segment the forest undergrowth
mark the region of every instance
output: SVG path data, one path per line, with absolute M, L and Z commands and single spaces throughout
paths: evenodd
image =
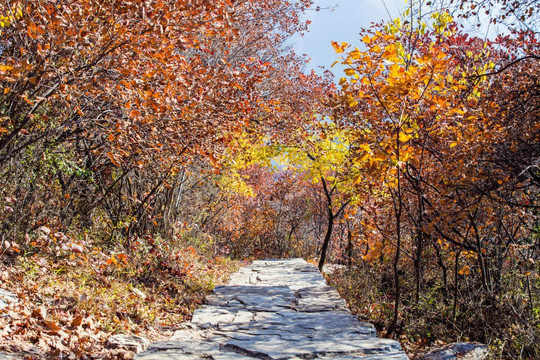
M 63 358 L 68 359 L 130 359 L 135 354 L 124 347 L 109 349 L 106 341 L 113 334 L 139 335 L 151 341 L 166 340 L 182 323 L 191 319 L 192 312 L 203 303 L 205 297 L 216 285 L 223 284 L 239 263 L 213 254 L 213 249 L 205 248 L 180 238 L 166 243 L 155 237 L 134 238 L 113 250 L 105 251 L 87 233 L 85 239 L 76 243 L 63 241 L 64 234 L 51 232 L 48 227 L 40 227 L 30 238 L 27 246 L 2 252 L 2 262 L 0 266 L 0 287 L 17 295 L 18 301 L 1 310 L 0 327 L 0 351 L 27 359 Z
M 413 277 L 403 277 L 403 287 L 402 310 L 397 333 L 392 336 L 399 340 L 409 357 L 413 358 L 431 349 L 456 342 L 476 342 L 488 345 L 489 352 L 488 359 L 534 359 L 540 357 L 540 339 L 539 306 L 531 309 L 527 293 L 516 291 L 517 286 L 507 283 L 507 292 L 493 299 L 487 297 L 479 290 L 466 294 L 467 290 L 450 287 L 445 289 L 443 284 L 437 281 L 436 274 L 432 274 L 428 290 L 416 297 Z M 392 320 L 394 309 L 394 295 L 391 284 L 392 272 L 383 267 L 363 264 L 350 268 L 342 268 L 326 276 L 327 280 L 346 300 L 350 309 L 359 319 L 373 323 L 381 336 L 388 336 L 385 331 Z M 466 289 L 475 289 L 481 285 L 461 274 Z M 538 304 L 538 296 L 533 300 Z

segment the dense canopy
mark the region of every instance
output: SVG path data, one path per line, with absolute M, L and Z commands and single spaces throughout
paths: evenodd
M 43 299 L 56 282 L 80 291 L 79 301 L 57 295 L 52 319 L 34 312 L 37 302 L 22 303 L 1 332 L 0 350 L 8 349 L 11 341 L 29 342 L 47 329 L 53 336 L 34 341 L 43 353 L 100 357 L 100 332 L 144 331 L 160 317 L 173 321 L 184 318 L 231 266 L 230 259 L 303 257 L 322 266 L 330 261 L 347 267 L 330 279 L 360 317 L 372 321 L 386 336 L 398 338 L 411 355 L 435 343 L 468 339 L 487 343 L 493 355 L 508 359 L 540 357 L 540 239 L 540 130 L 538 1 L 410 1 L 403 16 L 362 30 L 356 43 L 332 42 L 344 74 L 336 79 L 306 71 L 307 58 L 294 53 L 289 40 L 309 30 L 304 12 L 315 7 L 311 0 L 123 0 L 4 0 L 0 6 L 0 277 L 26 295 L 41 287 Z M 81 296 L 102 288 L 141 289 L 150 294 L 154 307 L 139 304 L 137 295 L 91 301 Z M 468 25 L 484 21 L 504 25 L 504 32 L 485 40 L 465 31 Z M 95 331 L 87 342 L 82 335 L 55 340 L 59 332 L 79 327 Z M 116 304 L 111 318 L 96 313 L 103 304 Z

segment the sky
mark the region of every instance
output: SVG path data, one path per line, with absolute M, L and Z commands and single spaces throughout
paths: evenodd
M 305 54 L 312 59 L 308 69 L 313 68 L 319 73 L 323 72 L 318 68 L 323 65 L 327 70 L 340 57 L 334 51 L 330 41 L 345 42 L 357 47 L 360 42 L 359 34 L 362 28 L 369 28 L 372 22 L 388 21 L 392 18 L 398 17 L 401 11 L 405 6 L 405 0 L 314 0 L 313 10 L 320 5 L 321 11 L 310 10 L 306 12 L 306 20 L 311 20 L 310 30 L 302 37 L 293 39 L 293 45 L 296 53 Z M 339 70 L 334 69 L 334 74 L 340 77 Z M 336 7 L 332 10 L 326 10 L 330 7 Z
M 369 28 L 373 22 L 387 22 L 400 16 L 407 6 L 406 0 L 315 0 L 312 9 L 306 12 L 305 19 L 312 22 L 307 33 L 302 37 L 296 37 L 290 40 L 297 54 L 305 54 L 312 59 L 306 70 L 314 69 L 321 75 L 323 71 L 318 67 L 323 66 L 328 70 L 332 70 L 337 80 L 343 76 L 343 67 L 339 65 L 331 69 L 331 65 L 340 57 L 335 52 L 330 41 L 345 42 L 360 47 L 360 38 L 359 34 L 362 28 Z M 497 33 L 504 33 L 508 30 L 503 27 L 490 25 L 487 17 L 481 15 L 481 28 L 476 28 L 473 23 L 461 22 L 466 26 L 465 30 L 470 34 L 484 38 L 489 37 L 494 38 Z M 318 5 L 322 9 L 319 11 L 314 10 Z M 330 11 L 326 8 L 335 8 Z

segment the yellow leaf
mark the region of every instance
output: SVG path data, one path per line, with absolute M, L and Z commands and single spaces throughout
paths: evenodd
M 450 144 L 450 148 L 452 148 L 456 146 L 457 146 L 458 142 L 456 141 L 455 141 Z
M 344 71 L 347 75 L 351 76 L 355 74 L 356 73 L 354 69 L 348 68 L 349 69 L 345 69 Z
M 407 142 L 411 137 L 412 136 L 405 134 L 407 133 L 400 132 L 399 135 L 399 140 L 402 142 Z
M 363 40 L 364 43 L 367 44 L 371 43 L 371 38 L 367 35 L 365 35 L 362 40 Z
M 332 45 L 334 48 L 336 53 L 342 53 L 348 45 L 347 43 L 343 42 L 342 42 L 340 46 L 337 42 L 333 41 L 332 40 Z
M 369 153 L 373 152 L 372 151 L 372 150 L 368 144 L 360 144 L 359 147 L 365 151 Z
M 373 46 L 370 50 L 372 52 L 376 53 L 380 53 L 382 50 L 379 45 L 377 45 Z
M 350 53 L 349 56 L 351 58 L 354 60 L 357 60 L 361 58 L 362 56 L 362 54 L 358 48 L 354 48 L 356 49 Z

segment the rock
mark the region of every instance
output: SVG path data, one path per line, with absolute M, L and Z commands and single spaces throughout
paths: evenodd
M 433 349 L 415 358 L 417 360 L 452 360 L 456 359 L 463 360 L 481 360 L 487 357 L 489 351 L 486 345 L 478 343 L 462 342 L 460 343 L 455 343 L 449 344 L 441 348 Z
M 17 303 L 18 299 L 17 295 L 5 290 L 1 289 L 0 290 L 0 309 L 2 309 L 8 306 L 12 303 Z
M 134 335 L 127 335 L 117 334 L 119 335 L 114 335 L 108 338 L 106 344 L 107 348 L 112 349 L 124 348 L 136 354 L 141 352 L 147 349 L 149 345 L 149 341 L 142 337 Z

